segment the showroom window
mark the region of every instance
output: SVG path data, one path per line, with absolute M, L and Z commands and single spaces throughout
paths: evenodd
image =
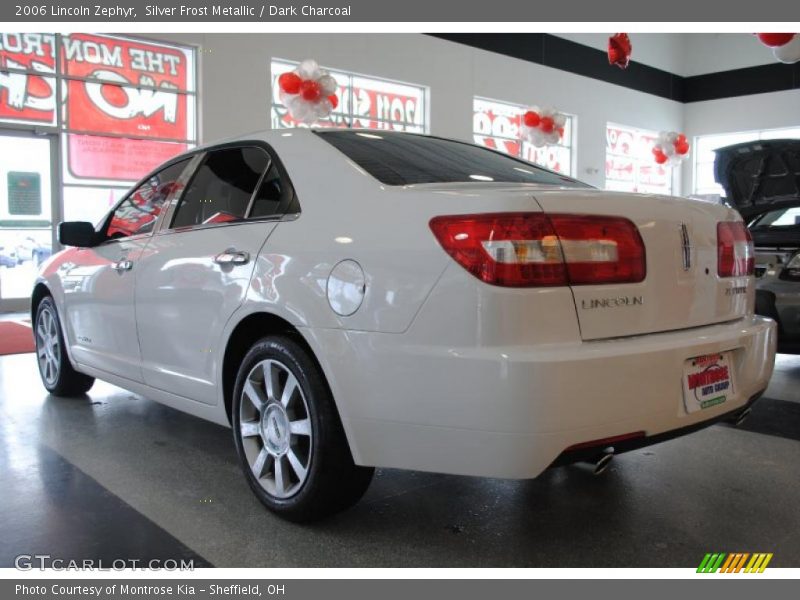
M 673 187 L 672 169 L 656 163 L 653 158 L 652 149 L 658 138 L 658 132 L 608 123 L 606 133 L 606 164 L 605 169 L 606 189 L 618 191 L 671 194 Z
M 60 133 L 64 219 L 97 222 L 133 183 L 162 163 L 196 144 L 196 90 L 195 49 L 146 40 L 97 34 L 2 33 L 0 40 L 0 122 L 51 127 Z
M 473 140 L 477 144 L 515 156 L 565 175 L 572 176 L 574 172 L 575 155 L 574 150 L 574 137 L 576 116 L 568 115 L 561 141 L 557 144 L 539 148 L 521 138 L 521 117 L 528 110 L 527 106 L 483 98 L 476 96 L 473 100 Z
M 693 192 L 697 195 L 714 195 L 725 196 L 724 188 L 715 182 L 714 173 L 715 150 L 724 147 L 736 144 L 759 140 L 789 138 L 800 138 L 800 127 L 788 128 L 697 136 L 694 140 L 694 179 Z
M 314 127 L 361 128 L 404 131 L 418 133 L 426 133 L 430 130 L 427 107 L 429 91 L 427 87 L 363 75 L 325 67 L 339 84 L 338 92 L 339 104 L 330 117 L 317 122 Z M 277 78 L 283 73 L 294 70 L 300 63 L 284 60 L 273 60 L 271 64 L 272 87 L 271 122 L 273 129 L 298 127 L 280 100 Z

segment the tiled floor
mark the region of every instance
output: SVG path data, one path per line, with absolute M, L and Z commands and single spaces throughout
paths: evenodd
M 0 566 L 9 566 L 17 553 L 48 553 L 68 558 L 103 557 L 189 557 L 225 566 L 695 566 L 707 551 L 774 552 L 772 565 L 800 567 L 800 357 L 780 356 L 771 386 L 743 428 L 717 425 L 695 434 L 615 458 L 607 475 L 595 478 L 582 465 L 553 469 L 534 481 L 504 481 L 385 470 L 379 471 L 366 497 L 354 509 L 322 523 L 303 526 L 286 523 L 267 512 L 250 493 L 237 464 L 229 430 L 198 420 L 101 382 L 82 400 L 49 397 L 40 385 L 33 354 L 0 357 Z

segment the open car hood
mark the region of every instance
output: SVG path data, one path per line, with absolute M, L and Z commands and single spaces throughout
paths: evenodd
M 782 139 L 748 142 L 717 149 L 714 169 L 715 179 L 725 189 L 728 201 L 739 210 L 746 222 L 761 213 L 794 205 L 800 205 L 800 139 Z

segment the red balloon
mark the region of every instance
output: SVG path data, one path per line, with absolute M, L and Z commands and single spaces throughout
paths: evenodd
M 337 108 L 338 104 L 338 98 L 336 94 L 332 94 L 328 96 L 328 99 L 331 104 L 333 109 Z
M 682 143 L 687 141 L 687 139 L 685 135 L 683 134 L 678 134 L 677 138 L 676 143 Z
M 563 137 L 565 132 L 564 127 L 559 127 L 556 129 L 559 135 L 559 137 Z
M 769 47 L 779 47 L 787 44 L 793 39 L 796 34 L 792 33 L 757 33 L 756 35 L 763 44 Z
M 287 72 L 280 75 L 278 81 L 280 87 L 286 94 L 298 94 L 302 80 L 295 72 Z
M 627 68 L 629 64 L 632 51 L 632 45 L 628 34 L 624 33 L 617 33 L 609 38 L 608 47 L 608 59 L 610 65 L 615 65 L 623 69 Z
M 659 164 L 663 164 L 667 162 L 668 158 L 666 154 L 665 154 L 660 150 L 656 148 L 654 148 L 654 156 L 655 162 Z
M 683 155 L 688 153 L 690 147 L 687 141 L 685 139 L 682 141 L 678 140 L 675 144 L 675 149 L 678 154 Z
M 533 111 L 526 111 L 523 117 L 524 124 L 528 127 L 533 128 L 539 126 L 541 120 L 540 116 L 537 112 Z
M 299 88 L 300 93 L 305 100 L 312 102 L 319 100 L 321 96 L 321 89 L 319 84 L 314 80 L 303 80 Z
M 540 119 L 539 128 L 545 133 L 551 133 L 554 129 L 554 122 L 552 118 L 548 117 L 544 117 Z

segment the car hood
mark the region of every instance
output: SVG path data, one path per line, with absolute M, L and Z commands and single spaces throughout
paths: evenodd
M 717 149 L 714 169 L 715 179 L 725 190 L 729 202 L 748 220 L 764 212 L 800 204 L 800 139 L 782 139 L 748 142 Z

